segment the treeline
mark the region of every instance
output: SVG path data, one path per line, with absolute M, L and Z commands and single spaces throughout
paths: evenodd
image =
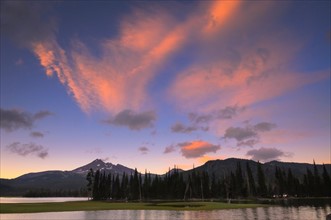
M 42 189 L 36 189 L 30 190 L 22 196 L 25 197 L 87 197 L 88 195 L 87 191 L 86 189 L 74 190 L 69 190 L 57 189 L 59 190 L 46 189 L 40 188 Z
M 249 163 L 245 163 L 243 167 L 238 161 L 235 171 L 230 173 L 226 176 L 218 177 L 214 174 L 210 175 L 206 171 L 198 172 L 194 169 L 190 172 L 185 174 L 175 169 L 163 176 L 153 175 L 145 172 L 144 176 L 135 169 L 135 173 L 128 175 L 124 172 L 121 177 L 119 174 L 114 175 L 105 173 L 98 170 L 94 173 L 92 169 L 88 172 L 87 179 L 88 183 L 87 188 L 89 195 L 93 200 L 130 200 L 137 201 L 157 199 L 174 199 L 178 200 L 199 199 L 223 199 L 255 197 L 283 197 L 287 196 L 310 197 L 331 196 L 331 184 L 330 177 L 324 165 L 323 166 L 323 173 L 320 175 L 314 162 L 314 171 L 308 169 L 302 180 L 292 174 L 291 169 L 285 170 L 277 167 L 273 179 L 270 175 L 267 180 L 261 164 L 257 162 L 257 174 L 253 175 L 252 170 Z

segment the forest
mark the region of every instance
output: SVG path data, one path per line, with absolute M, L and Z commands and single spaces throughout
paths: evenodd
M 98 170 L 94 172 L 91 168 L 86 177 L 88 196 L 94 200 L 142 201 L 155 200 L 187 200 L 198 199 L 202 200 L 217 199 L 235 199 L 263 197 L 267 198 L 302 197 L 331 197 L 331 182 L 330 177 L 324 165 L 323 166 L 323 172 L 320 174 L 315 164 L 313 170 L 307 169 L 302 179 L 295 177 L 290 168 L 286 170 L 276 167 L 275 178 L 267 178 L 269 181 L 266 180 L 266 175 L 262 168 L 261 163 L 257 163 L 257 174 L 253 175 L 250 165 L 246 162 L 243 166 L 238 161 L 235 171 L 218 178 L 215 174 L 209 175 L 206 171 L 198 172 L 194 169 L 188 173 L 182 172 L 175 168 L 162 176 L 157 175 L 153 175 L 147 172 L 143 175 L 136 170 L 133 174 L 112 175 Z

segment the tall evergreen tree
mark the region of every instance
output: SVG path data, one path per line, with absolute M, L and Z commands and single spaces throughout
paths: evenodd
M 246 170 L 248 178 L 249 185 L 249 189 L 250 195 L 255 196 L 256 196 L 256 189 L 254 177 L 253 177 L 251 169 L 248 162 L 246 162 Z
M 330 197 L 331 195 L 331 182 L 330 177 L 328 173 L 324 164 L 323 165 L 323 171 L 322 175 L 323 179 L 323 183 L 325 195 Z
M 87 186 L 88 195 L 88 199 L 91 198 L 92 198 L 93 180 L 94 182 L 94 173 L 92 168 L 91 167 L 88 173 L 87 172 L 86 180 L 88 181 Z
M 264 170 L 263 172 L 262 166 L 260 162 L 258 162 L 257 167 L 258 184 L 258 195 L 261 196 L 266 196 L 267 192 L 267 188 L 265 179 Z

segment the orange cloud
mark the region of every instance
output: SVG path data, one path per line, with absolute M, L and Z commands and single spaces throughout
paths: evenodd
M 181 148 L 181 152 L 184 157 L 189 158 L 197 158 L 203 156 L 207 153 L 212 152 L 216 153 L 220 148 L 220 145 L 216 145 L 203 141 L 198 140 L 196 141 L 180 143 L 177 145 Z
M 204 32 L 208 34 L 211 34 L 225 24 L 231 16 L 234 16 L 236 10 L 241 3 L 241 1 L 233 0 L 231 1 L 214 1 L 211 5 L 208 11 L 209 19 L 207 24 L 205 25 Z

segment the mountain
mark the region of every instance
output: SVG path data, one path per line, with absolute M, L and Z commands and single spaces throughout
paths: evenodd
M 134 173 L 134 169 L 129 168 L 124 166 L 120 164 L 115 165 L 111 163 L 106 163 L 100 159 L 96 159 L 90 163 L 81 167 L 75 169 L 70 172 L 72 172 L 86 176 L 89 170 L 92 168 L 94 171 L 99 170 L 103 172 L 115 174 L 120 174 L 121 176 L 124 172 L 127 174 L 129 174 Z
M 183 172 L 184 176 L 192 173 L 193 171 L 198 172 L 207 172 L 210 176 L 214 173 L 216 177 L 223 177 L 228 175 L 232 172 L 235 173 L 238 162 L 241 167 L 243 174 L 247 173 L 246 172 L 246 163 L 251 167 L 252 173 L 255 178 L 257 177 L 257 166 L 258 162 L 251 160 L 232 158 L 222 160 L 214 160 L 208 161 L 203 165 L 193 169 Z M 265 174 L 267 182 L 271 182 L 275 180 L 275 175 L 276 167 L 280 168 L 287 172 L 290 168 L 293 175 L 298 178 L 302 181 L 303 180 L 303 176 L 307 173 L 307 169 L 313 172 L 314 166 L 313 164 L 303 163 L 284 162 L 276 161 L 272 161 L 261 164 Z M 323 165 L 316 164 L 317 170 L 320 176 L 323 172 Z M 324 164 L 329 174 L 331 174 L 331 164 Z
M 13 179 L 0 179 L 0 196 L 20 196 L 24 195 L 29 191 L 45 189 L 44 190 L 58 191 L 79 190 L 86 189 L 86 176 L 88 171 L 92 168 L 94 171 L 99 170 L 116 175 L 122 175 L 124 172 L 129 175 L 134 173 L 134 169 L 129 168 L 119 164 L 115 165 L 111 163 L 107 163 L 99 159 L 96 159 L 90 163 L 70 171 L 61 171 L 57 170 L 53 171 L 48 171 L 26 174 Z M 256 179 L 257 173 L 257 166 L 258 162 L 250 160 L 232 158 L 222 160 L 211 160 L 200 166 L 187 171 L 177 170 L 183 174 L 184 178 L 193 172 L 208 172 L 210 178 L 213 173 L 217 178 L 221 178 L 235 172 L 237 165 L 240 164 L 244 176 L 246 172 L 246 163 L 250 166 L 253 175 Z M 273 161 L 262 164 L 262 168 L 265 172 L 266 180 L 270 182 L 274 181 L 276 167 L 280 168 L 286 172 L 290 168 L 294 176 L 302 180 L 308 169 L 313 172 L 314 164 L 300 163 L 292 163 L 276 161 Z M 316 165 L 318 171 L 321 176 L 323 170 L 323 165 Z M 331 164 L 326 164 L 325 166 L 330 175 L 331 173 Z M 173 173 L 174 169 L 167 172 Z M 161 178 L 166 175 L 164 173 Z
M 78 191 L 86 188 L 86 176 L 88 171 L 92 168 L 94 171 L 99 170 L 103 171 L 106 173 L 117 174 L 122 175 L 124 172 L 129 175 L 134 172 L 134 169 L 129 168 L 119 164 L 115 165 L 111 163 L 106 163 L 100 159 L 96 159 L 90 163 L 83 166 L 70 171 L 62 171 L 58 170 L 33 173 L 28 173 L 13 179 L 0 179 L 0 196 L 21 196 L 25 194 L 30 191 L 45 189 L 45 190 L 58 191 Z

